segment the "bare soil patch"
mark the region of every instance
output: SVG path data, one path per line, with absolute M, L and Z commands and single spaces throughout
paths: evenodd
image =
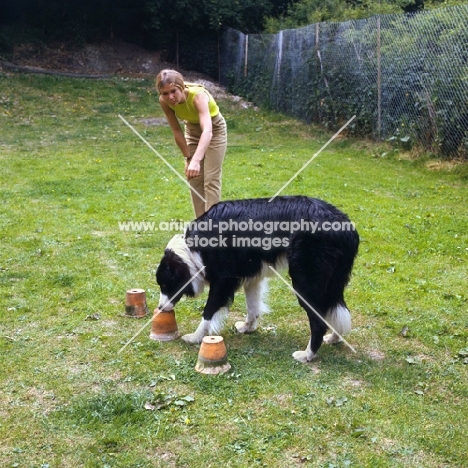
M 8 58 L 0 56 L 0 70 L 9 71 L 20 71 L 34 73 L 41 73 L 92 78 L 102 78 L 114 76 L 139 77 L 143 78 L 154 77 L 164 68 L 178 69 L 187 81 L 201 83 L 217 98 L 226 98 L 228 94 L 224 88 L 220 86 L 210 77 L 200 73 L 182 69 L 174 64 L 161 59 L 161 52 L 147 50 L 136 45 L 120 41 L 108 41 L 97 44 L 90 44 L 79 47 L 65 43 L 37 44 L 18 44 Z M 230 99 L 237 103 L 242 107 L 250 107 L 249 103 L 243 101 L 241 97 L 228 95 Z M 148 125 L 161 125 L 161 122 L 147 122 Z
M 95 44 L 90 44 L 78 47 L 66 43 L 36 44 L 25 44 L 17 45 L 7 61 L 19 67 L 24 67 L 42 69 L 46 71 L 78 74 L 105 75 L 123 74 L 129 76 L 136 76 L 157 74 L 163 68 L 173 66 L 160 60 L 160 52 L 147 50 L 132 44 L 119 41 L 114 41 Z

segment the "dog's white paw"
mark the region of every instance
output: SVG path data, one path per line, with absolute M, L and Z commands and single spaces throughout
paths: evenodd
M 201 339 L 197 333 L 191 333 L 193 334 L 188 334 L 181 336 L 182 340 L 188 343 L 193 344 L 201 343 L 203 336 Z
M 292 354 L 293 358 L 300 362 L 306 363 L 312 360 L 315 356 L 315 354 L 313 353 L 307 349 L 308 350 L 302 351 L 297 351 Z
M 254 327 L 250 324 L 247 323 L 243 321 L 239 321 L 235 323 L 235 327 L 238 333 L 251 333 L 255 331 L 255 327 Z
M 324 336 L 323 341 L 325 343 L 330 345 L 339 343 L 343 341 L 341 337 L 337 334 L 334 332 Z

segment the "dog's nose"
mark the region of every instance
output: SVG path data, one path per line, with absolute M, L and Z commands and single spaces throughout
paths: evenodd
M 168 297 L 163 294 L 160 294 L 160 298 L 159 302 L 158 309 L 162 311 L 169 311 L 173 310 L 174 306 L 171 302 Z

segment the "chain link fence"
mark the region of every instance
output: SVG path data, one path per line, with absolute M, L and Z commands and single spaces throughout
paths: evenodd
M 221 43 L 220 81 L 231 91 L 240 94 L 257 104 L 298 118 L 304 121 L 318 123 L 334 130 L 355 114 L 352 131 L 353 135 L 384 139 L 391 139 L 405 146 L 420 145 L 427 150 L 445 157 L 468 158 L 468 4 L 456 7 L 426 11 L 412 15 L 387 15 L 340 23 L 319 23 L 296 29 L 281 31 L 277 34 L 257 34 L 247 35 L 232 29 L 225 30 Z

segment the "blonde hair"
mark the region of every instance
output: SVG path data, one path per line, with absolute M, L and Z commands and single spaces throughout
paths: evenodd
M 168 69 L 164 70 L 160 71 L 156 78 L 156 86 L 159 92 L 165 85 L 174 85 L 182 91 L 184 90 L 185 86 L 183 75 L 178 72 L 174 70 Z

